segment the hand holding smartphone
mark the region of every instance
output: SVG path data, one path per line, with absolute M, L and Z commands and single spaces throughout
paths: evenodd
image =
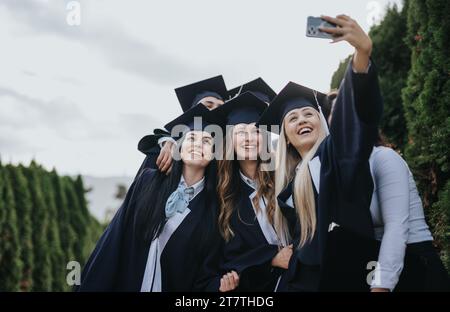
M 307 19 L 307 21 L 306 36 L 309 37 L 327 39 L 331 39 L 335 38 L 332 35 L 319 30 L 319 27 L 337 28 L 337 24 L 333 24 L 322 19 L 323 18 L 310 16 Z

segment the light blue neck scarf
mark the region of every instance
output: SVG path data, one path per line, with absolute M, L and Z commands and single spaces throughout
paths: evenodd
M 191 197 L 194 193 L 194 187 L 186 187 L 184 183 L 180 183 L 178 187 L 169 197 L 166 203 L 165 210 L 166 217 L 167 219 L 171 217 L 176 213 L 183 213 L 189 205 L 189 201 Z

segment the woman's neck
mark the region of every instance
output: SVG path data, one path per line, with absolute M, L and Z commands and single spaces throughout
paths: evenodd
M 296 148 L 296 149 L 299 154 L 300 154 L 302 160 L 303 159 L 304 159 L 308 153 L 309 153 L 312 148 L 313 147 L 307 146 L 309 147 L 300 148 L 302 147 Z
M 239 160 L 239 163 L 240 169 L 245 176 L 253 180 L 257 179 L 256 178 L 257 165 L 257 161 L 255 160 Z
M 193 167 L 185 165 L 183 167 L 182 174 L 186 184 L 188 188 L 189 187 L 200 181 L 204 176 L 205 172 L 204 168 Z

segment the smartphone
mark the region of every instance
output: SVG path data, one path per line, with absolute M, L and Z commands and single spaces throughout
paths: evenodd
M 306 37 L 310 37 L 328 39 L 333 39 L 333 35 L 320 31 L 319 28 L 320 27 L 336 28 L 337 26 L 338 25 L 327 22 L 319 17 L 315 17 L 309 16 L 307 19 Z

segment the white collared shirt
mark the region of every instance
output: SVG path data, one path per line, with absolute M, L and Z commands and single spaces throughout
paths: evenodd
M 259 205 L 260 209 L 258 211 L 254 205 L 253 200 L 256 195 L 257 191 L 258 185 L 256 181 L 247 177 L 241 170 L 239 170 L 240 176 L 243 181 L 254 190 L 249 197 L 251 204 L 253 208 L 258 221 L 260 227 L 266 240 L 269 244 L 280 245 L 281 243 L 272 224 L 270 223 L 267 215 L 266 204 L 266 200 L 262 197 L 259 201 Z
M 191 186 L 189 187 L 187 186 L 184 178 L 182 174 L 181 177 L 179 185 L 183 185 L 184 186 L 188 189 L 188 188 L 192 188 L 194 189 L 194 193 L 189 197 L 189 201 L 190 201 L 196 197 L 204 188 L 205 184 L 205 177 L 202 178 L 202 179 Z
M 160 235 L 151 242 L 147 258 L 147 261 L 143 279 L 141 286 L 141 292 L 162 292 L 161 271 L 161 266 L 160 261 L 161 255 L 167 243 L 173 234 L 183 221 L 186 216 L 190 213 L 190 209 L 188 208 L 180 213 L 176 213 L 169 218 L 164 226 Z M 187 186 L 185 180 L 182 175 L 178 186 L 187 187 L 187 189 L 191 188 L 195 191 L 190 196 L 189 201 L 196 197 L 204 188 L 205 180 L 204 176 L 200 181 L 189 187 Z

